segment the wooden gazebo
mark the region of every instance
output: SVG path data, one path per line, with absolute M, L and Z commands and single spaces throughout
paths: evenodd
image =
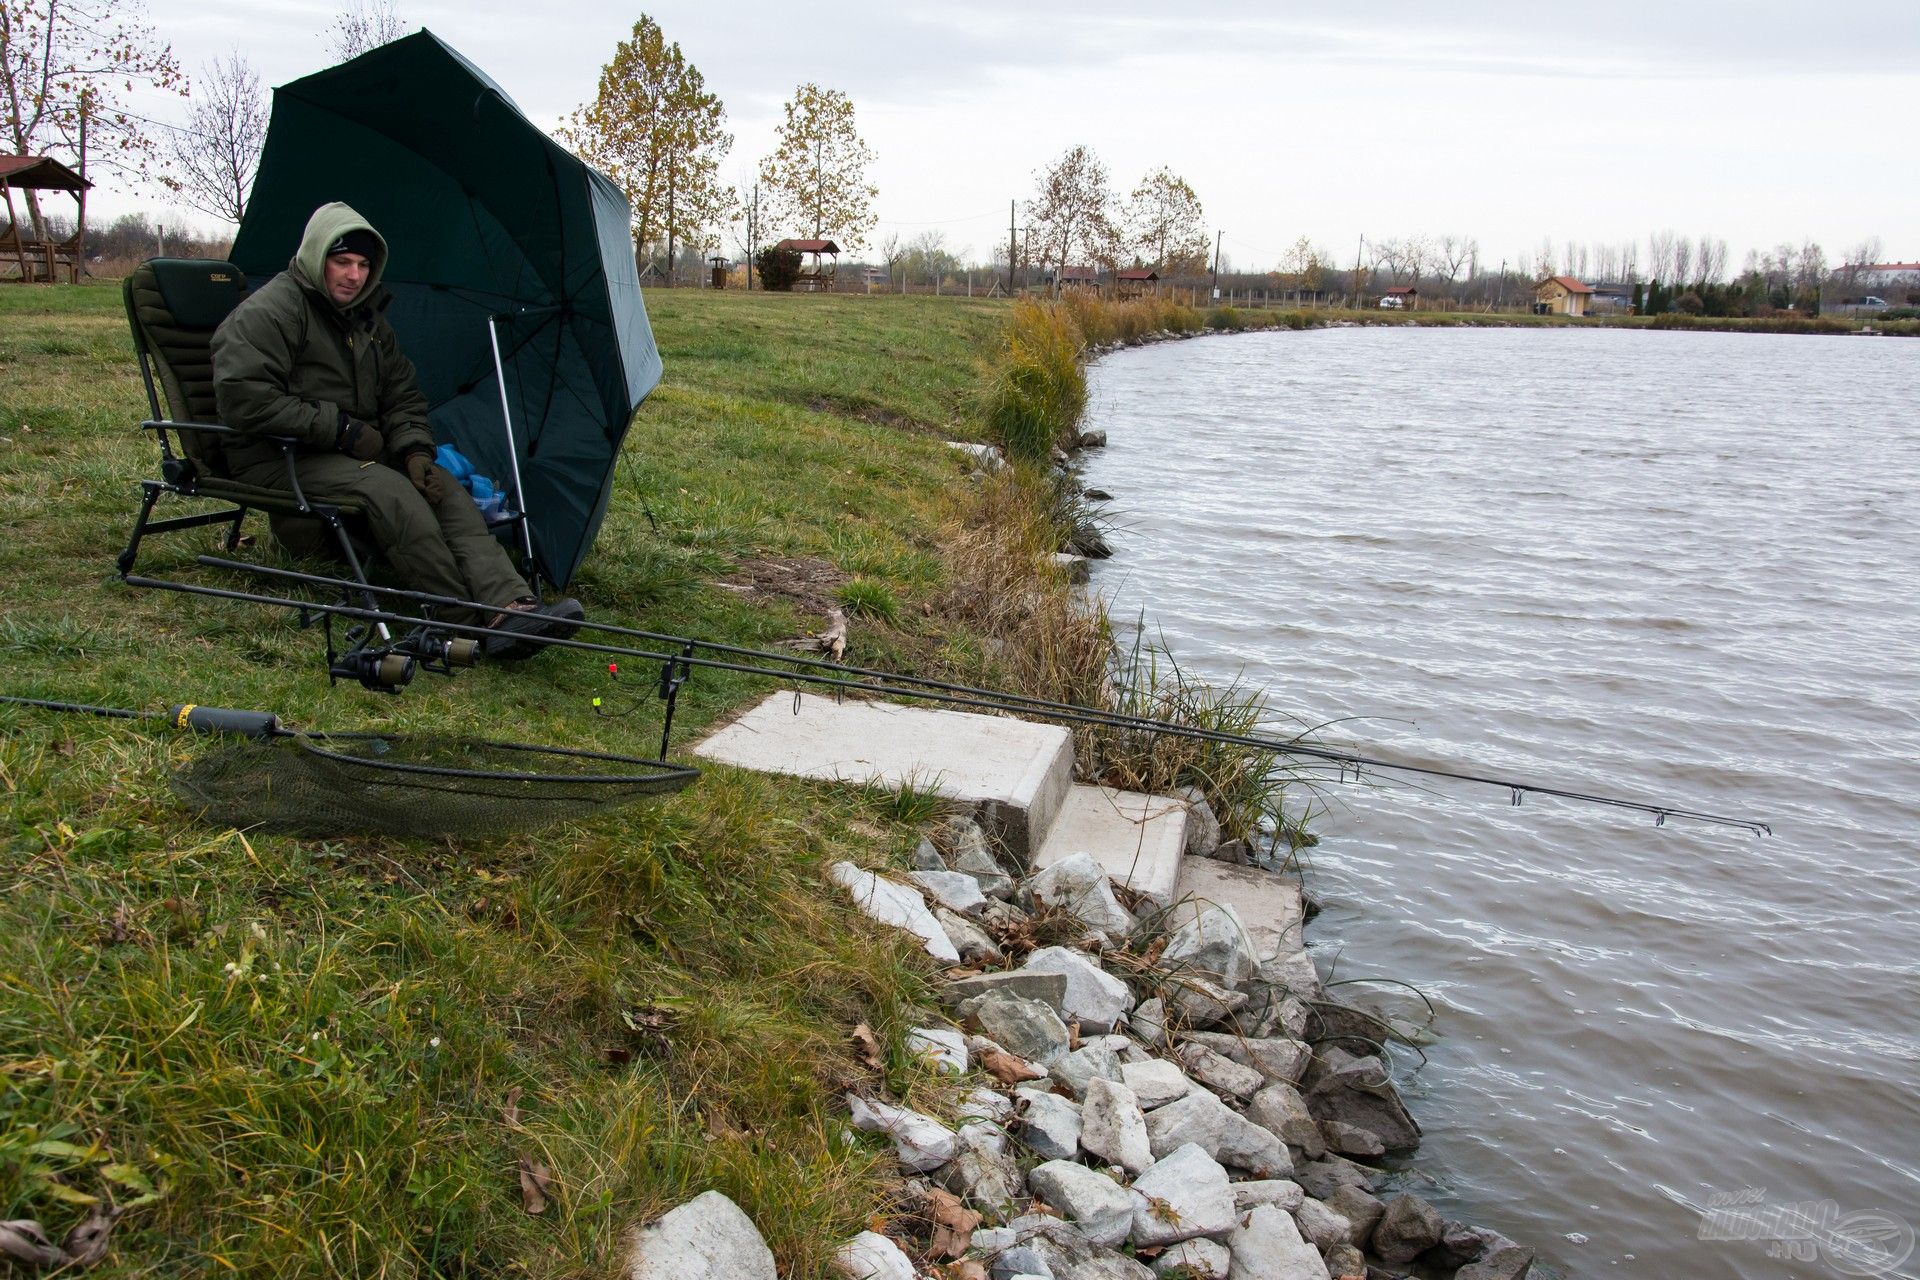
M 0 278 L 22 282 L 37 280 L 56 281 L 60 267 L 67 267 L 70 281 L 77 283 L 84 254 L 85 193 L 92 184 L 57 160 L 43 156 L 0 155 L 0 197 L 4 198 L 7 222 L 0 230 L 0 273 L 11 263 L 17 274 Z M 13 191 L 66 191 L 75 198 L 79 212 L 73 237 L 58 241 L 35 234 L 34 229 L 22 221 L 21 211 L 16 209 Z
M 787 238 L 777 242 L 776 249 L 794 251 L 811 257 L 810 265 L 802 268 L 795 281 L 795 289 L 810 291 L 831 291 L 837 267 L 837 255 L 840 251 L 839 246 L 831 239 L 805 238 Z M 832 259 L 823 264 L 823 254 Z

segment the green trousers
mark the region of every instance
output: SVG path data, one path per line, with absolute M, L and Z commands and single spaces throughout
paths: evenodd
M 341 453 L 302 455 L 296 463 L 300 483 L 309 500 L 355 504 L 364 511 L 374 544 L 406 589 L 501 606 L 532 593 L 503 546 L 492 534 L 470 496 L 448 476 L 448 492 L 438 507 L 428 503 L 403 472 L 383 463 L 363 463 Z M 276 539 L 295 555 L 334 553 L 332 538 L 317 521 L 276 516 L 272 526 Z M 268 488 L 285 489 L 285 463 L 276 457 L 240 470 L 233 478 L 242 483 Z M 443 610 L 438 615 L 453 623 L 487 622 L 468 611 Z

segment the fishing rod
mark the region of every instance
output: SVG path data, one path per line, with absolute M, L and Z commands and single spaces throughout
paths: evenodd
M 660 695 L 666 706 L 660 755 L 665 757 L 679 688 L 694 667 L 799 681 L 847 692 L 877 694 L 1123 731 L 1231 745 L 1334 765 L 1341 781 L 1363 781 L 1369 769 L 1502 788 L 1517 807 L 1528 794 L 1646 813 L 1660 826 L 1675 818 L 1772 835 L 1769 823 L 1684 807 L 1556 787 L 1525 780 L 1394 761 L 1278 737 L 1232 733 L 931 678 L 842 665 L 828 661 L 586 620 L 577 627 L 601 635 L 672 646 L 665 651 L 570 637 L 542 639 L 542 645 L 661 664 Z M 421 614 L 310 600 L 129 575 L 123 579 L 130 585 L 298 610 L 304 626 L 312 617 L 350 619 L 363 624 L 404 624 L 415 629 L 396 645 L 351 651 L 346 664 L 331 664 L 330 674 L 366 665 L 384 663 L 407 646 L 438 653 L 463 639 L 481 640 L 494 633 L 486 626 L 449 622 L 433 616 L 435 609 L 457 608 L 483 614 L 497 611 L 478 602 L 202 555 L 198 563 L 340 592 L 368 593 L 422 607 Z M 450 675 L 452 665 L 443 660 L 430 668 Z

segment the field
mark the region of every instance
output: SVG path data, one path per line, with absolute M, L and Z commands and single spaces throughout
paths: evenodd
M 715 770 L 679 796 L 527 836 L 467 842 L 373 839 L 306 841 L 197 823 L 169 792 L 171 768 L 210 745 L 140 723 L 0 707 L 0 1218 L 37 1217 L 57 1237 L 104 1197 L 124 1207 L 102 1275 L 606 1275 L 628 1227 L 709 1186 L 733 1196 L 760 1225 L 790 1277 L 820 1276 L 829 1251 L 884 1202 L 892 1162 L 839 1140 L 838 1093 L 869 1076 L 847 1038 L 864 1021 L 890 1046 L 928 1001 L 926 957 L 851 914 L 820 874 L 828 860 L 901 861 L 928 802 Z M 949 438 L 979 438 L 980 403 L 1007 307 L 987 301 L 652 292 L 647 299 L 669 372 L 630 434 L 607 525 L 573 589 L 599 618 L 762 647 L 818 630 L 831 603 L 854 608 L 858 660 L 984 678 L 997 674 L 979 639 L 941 609 L 946 536 L 968 487 Z M 592 659 L 549 652 L 519 666 L 421 678 L 397 700 L 325 682 L 318 637 L 286 612 L 123 586 L 111 570 L 154 455 L 136 425 L 146 412 L 116 287 L 0 289 L 0 693 L 154 710 L 179 702 L 272 710 L 294 727 L 496 737 L 652 754 L 660 729 L 650 670 L 613 679 Z M 747 677 L 698 673 L 683 695 L 674 741 L 771 686 Z M 209 575 L 190 562 L 215 536 L 195 530 L 155 541 L 141 563 L 154 576 Z M 550 1170 L 545 1211 L 527 1212 L 520 1169 Z M 896 1057 L 886 1082 L 911 1097 L 932 1086 Z M 594 695 L 628 716 L 596 717 Z

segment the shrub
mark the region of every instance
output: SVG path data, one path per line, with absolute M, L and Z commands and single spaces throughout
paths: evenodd
M 1086 405 L 1087 387 L 1080 363 L 1081 333 L 1071 317 L 1071 307 L 1023 299 L 1015 307 L 1009 329 L 1008 353 L 990 389 L 986 414 L 989 427 L 1010 457 L 1030 462 L 1045 462 L 1054 446 L 1068 444 L 1076 434 Z
M 756 255 L 755 263 L 763 288 L 772 292 L 792 291 L 800 271 L 802 256 L 799 251 L 770 246 L 763 249 Z

